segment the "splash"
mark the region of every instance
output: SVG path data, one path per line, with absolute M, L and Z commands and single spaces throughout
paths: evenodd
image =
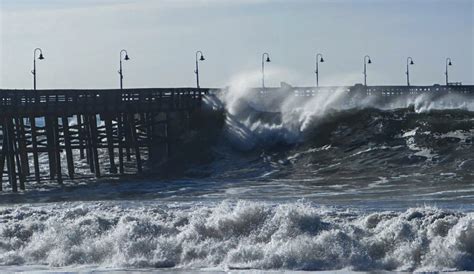
M 262 90 L 251 88 L 251 84 L 257 82 L 260 76 L 258 73 L 252 72 L 240 74 L 230 81 L 231 84 L 228 90 L 219 95 L 219 99 L 222 103 L 227 112 L 228 117 L 227 122 L 228 135 L 230 139 L 237 140 L 241 147 L 244 143 L 249 148 L 258 140 L 264 140 L 270 143 L 284 141 L 288 143 L 293 143 L 301 141 L 302 133 L 317 119 L 324 116 L 325 113 L 342 105 L 342 100 L 346 92 L 342 88 L 332 92 L 321 92 L 303 101 L 299 97 L 291 96 L 284 93 L 272 94 L 263 100 Z M 278 77 L 288 72 L 283 70 L 272 70 L 270 72 L 273 77 Z M 245 131 L 244 135 L 240 134 Z
M 251 149 L 259 140 L 270 144 L 281 142 L 292 144 L 302 142 L 306 131 L 315 127 L 329 114 L 350 109 L 378 109 L 388 111 L 399 109 L 412 109 L 417 113 L 425 113 L 437 110 L 451 110 L 456 109 L 474 111 L 474 102 L 461 95 L 455 94 L 447 94 L 442 96 L 425 93 L 412 97 L 399 97 L 388 100 L 382 100 L 375 96 L 358 97 L 348 92 L 347 86 L 329 90 L 322 89 L 318 92 L 313 92 L 309 95 L 304 93 L 296 94 L 291 90 L 283 87 L 277 92 L 273 90 L 266 93 L 264 89 L 251 88 L 251 84 L 256 83 L 261 76 L 256 72 L 241 73 L 230 81 L 230 87 L 218 97 L 227 112 L 227 129 L 229 138 L 234 140 L 241 146 Z M 271 76 L 276 77 L 284 75 L 288 72 L 281 70 L 273 70 Z M 346 83 L 354 79 L 341 79 L 341 82 Z

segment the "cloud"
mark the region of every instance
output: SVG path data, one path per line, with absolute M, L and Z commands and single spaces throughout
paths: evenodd
M 114 6 L 143 7 L 170 8 L 189 8 L 215 6 L 227 6 L 231 5 L 236 6 L 271 3 L 284 3 L 287 1 L 281 0 L 44 0 L 40 1 L 36 0 L 0 0 L 0 4 L 3 11 L 47 10 L 62 9 L 88 8 Z M 298 2 L 303 2 L 308 0 L 293 0 L 293 3 Z
M 6 13 L 6 12 L 43 11 L 65 10 L 82 8 L 86 8 L 107 7 L 124 5 L 143 3 L 152 1 L 134 0 L 44 0 L 40 1 L 34 0 L 0 0 L 1 12 Z

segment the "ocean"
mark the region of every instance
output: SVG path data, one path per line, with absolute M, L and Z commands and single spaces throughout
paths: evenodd
M 168 175 L 68 183 L 60 189 L 54 182 L 31 186 L 26 192 L 15 194 L 5 191 L 0 194 L 0 271 L 124 271 L 128 272 L 167 271 L 171 273 L 191 272 L 316 271 L 474 271 L 474 110 L 472 98 L 454 97 L 429 100 L 422 96 L 383 104 L 366 101 L 348 104 L 344 102 L 345 92 L 301 98 L 283 98 L 264 104 L 240 86 L 223 95 L 205 97 L 205 110 L 211 113 L 196 127 L 175 158 L 161 170 L 179 167 Z

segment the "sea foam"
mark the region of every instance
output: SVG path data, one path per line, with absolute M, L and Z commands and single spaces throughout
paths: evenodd
M 337 269 L 368 270 L 426 271 L 433 270 L 474 270 L 474 213 L 453 212 L 429 207 L 408 209 L 403 212 L 390 211 L 365 213 L 356 210 L 327 208 L 303 201 L 278 204 L 242 201 L 225 201 L 215 204 L 165 205 L 153 202 L 120 204 L 112 202 L 74 203 L 52 204 L 41 206 L 20 206 L 4 207 L 0 209 L 0 265 L 6 266 L 47 265 L 51 267 L 62 267 L 84 265 L 121 268 L 178 268 L 182 269 L 211 268 L 224 270 L 237 269 L 333 270 Z

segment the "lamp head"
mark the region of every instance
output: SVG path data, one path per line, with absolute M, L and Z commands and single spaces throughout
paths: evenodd
M 412 61 L 411 59 L 410 65 L 414 65 L 413 59 Z
M 267 56 L 266 62 L 271 62 L 270 58 L 271 57 Z
M 124 60 L 130 60 L 129 56 L 128 55 L 127 53 L 124 58 Z
M 201 61 L 205 61 L 205 59 L 203 55 L 202 54 L 199 60 Z
M 369 57 L 368 64 L 371 64 L 372 62 L 370 58 Z
M 320 59 L 320 62 L 324 62 L 324 60 L 322 56 Z
M 452 66 L 452 62 L 450 60 L 448 64 L 450 66 Z
M 45 59 L 42 53 L 41 52 L 38 58 L 40 60 L 41 60 Z

